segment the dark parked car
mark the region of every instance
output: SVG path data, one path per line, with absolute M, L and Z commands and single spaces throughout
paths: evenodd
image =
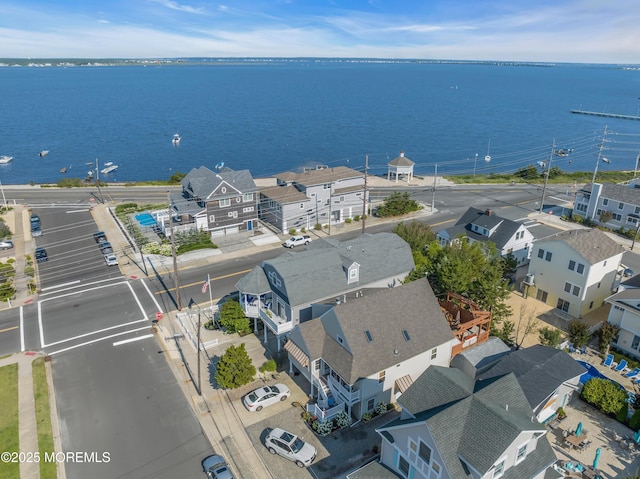
M 35 249 L 35 256 L 37 263 L 39 263 L 48 261 L 48 256 L 46 251 L 45 248 L 39 247 Z
M 202 466 L 205 473 L 208 479 L 234 479 L 227 464 L 224 460 L 220 455 L 213 455 L 206 458 L 202 461 Z
M 32 229 L 34 227 L 39 228 L 41 225 L 40 217 L 38 215 L 34 214 L 32 214 L 30 218 L 31 225 Z
M 96 242 L 97 243 L 106 242 L 107 240 L 106 235 L 104 232 L 100 231 L 93 233 L 93 237 Z
M 100 250 L 103 255 L 105 255 L 113 253 L 113 250 L 111 244 L 108 242 L 103 242 L 98 246 L 100 246 Z

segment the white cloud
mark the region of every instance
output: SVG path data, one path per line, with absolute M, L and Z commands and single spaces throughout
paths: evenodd
M 193 14 L 202 15 L 208 15 L 205 9 L 198 7 L 193 7 L 189 5 L 179 3 L 172 0 L 152 0 L 155 2 L 167 8 L 174 10 Z

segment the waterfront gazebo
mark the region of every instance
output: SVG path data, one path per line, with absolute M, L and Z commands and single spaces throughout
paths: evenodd
M 411 181 L 413 177 L 413 168 L 415 163 L 403 155 L 405 152 L 401 151 L 399 156 L 388 163 L 388 170 L 387 177 L 388 181 L 393 174 L 394 177 L 397 184 L 399 176 L 404 176 L 407 182 Z

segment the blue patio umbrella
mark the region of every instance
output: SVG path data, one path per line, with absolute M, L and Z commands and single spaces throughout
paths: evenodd
M 636 443 L 640 443 L 640 430 L 634 434 L 633 438 Z
M 597 448 L 595 455 L 595 457 L 593 463 L 593 468 L 596 469 L 597 469 L 598 464 L 599 460 L 599 457 L 601 453 L 601 449 L 599 448 Z
M 583 426 L 582 422 L 579 422 L 576 429 L 575 434 L 576 436 L 580 436 L 582 432 Z

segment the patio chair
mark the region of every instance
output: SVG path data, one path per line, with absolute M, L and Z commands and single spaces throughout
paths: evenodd
M 605 359 L 603 363 L 603 365 L 607 367 L 611 367 L 613 363 L 614 358 L 613 354 L 608 354 Z
M 627 361 L 624 359 L 623 358 L 617 366 L 616 366 L 614 370 L 620 372 L 624 372 L 627 368 Z
M 580 353 L 583 354 L 587 354 L 587 347 L 586 345 L 582 347 L 581 346 Z
M 569 343 L 568 348 L 570 353 L 575 353 L 576 351 L 576 350 L 573 344 L 571 343 Z
M 627 378 L 633 378 L 639 374 L 640 374 L 640 368 L 637 367 L 630 371 L 629 371 L 623 375 Z

